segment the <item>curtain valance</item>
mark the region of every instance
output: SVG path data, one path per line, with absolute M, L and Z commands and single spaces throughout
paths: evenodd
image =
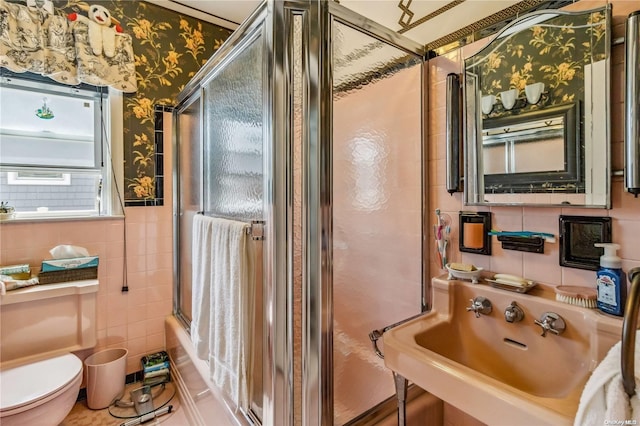
M 35 0 L 27 0 L 26 4 L 14 3 L 0 0 L 0 65 L 14 72 L 33 72 L 49 77 L 58 82 L 70 85 L 85 83 L 98 86 L 109 86 L 124 92 L 135 92 L 137 88 L 134 57 L 131 36 L 117 31 L 109 24 L 100 23 L 100 17 L 96 21 L 97 12 L 110 17 L 109 12 L 101 6 L 93 6 L 87 11 L 90 17 L 60 15 L 56 13 L 50 0 L 39 2 Z

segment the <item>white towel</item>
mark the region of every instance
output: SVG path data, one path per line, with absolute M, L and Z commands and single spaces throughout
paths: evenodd
M 610 350 L 606 356 L 593 372 L 586 384 L 582 394 L 574 422 L 574 426 L 602 426 L 606 424 L 639 424 L 640 414 L 640 399 L 637 393 L 630 399 L 624 390 L 621 372 L 621 342 L 617 342 Z M 634 362 L 636 381 L 636 389 L 640 391 L 638 379 L 640 371 L 640 336 L 636 332 L 636 344 Z
M 204 360 L 208 360 L 209 354 L 209 349 L 211 305 L 211 292 L 213 277 L 211 269 L 213 256 L 211 250 L 212 242 L 213 222 L 212 218 L 196 214 L 193 218 L 192 233 L 192 307 L 191 338 L 198 357 Z
M 251 351 L 253 314 L 253 259 L 252 246 L 246 233 L 247 223 L 201 216 L 195 216 L 193 228 L 193 273 L 192 306 L 193 311 L 192 326 L 192 338 L 199 357 L 209 360 L 211 379 L 240 408 L 247 408 L 249 403 L 248 392 L 248 369 Z

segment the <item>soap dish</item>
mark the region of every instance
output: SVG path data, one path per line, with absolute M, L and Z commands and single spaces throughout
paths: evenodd
M 449 273 L 448 279 L 452 279 L 455 278 L 459 279 L 470 280 L 474 284 L 478 284 L 478 281 L 483 270 L 483 268 L 479 267 L 472 271 L 462 271 L 450 268 L 449 263 L 445 266 Z
M 523 293 L 527 293 L 531 288 L 535 287 L 537 283 L 533 281 L 529 280 L 521 284 L 514 283 L 500 280 L 490 279 L 487 278 L 486 280 L 492 287 L 514 292 Z

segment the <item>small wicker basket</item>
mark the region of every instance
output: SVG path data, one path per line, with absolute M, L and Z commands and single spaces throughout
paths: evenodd
M 45 272 L 40 272 L 38 276 L 39 282 L 41 284 L 50 284 L 54 283 L 74 281 L 92 279 L 96 279 L 98 275 L 98 267 L 90 267 L 88 268 L 82 268 Z

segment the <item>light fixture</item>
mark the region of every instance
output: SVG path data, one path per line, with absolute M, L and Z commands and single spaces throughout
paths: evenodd
M 640 115 L 638 111 L 640 104 L 640 84 L 638 80 L 638 70 L 640 70 L 640 10 L 632 13 L 628 16 L 626 24 L 625 53 L 625 136 L 624 142 L 625 148 L 625 165 L 624 174 L 626 191 L 637 196 L 640 192 Z
M 460 166 L 461 121 L 461 107 L 460 78 L 458 74 L 452 73 L 447 75 L 446 86 L 446 189 L 451 194 L 461 191 Z
M 503 107 L 507 110 L 511 110 L 515 105 L 518 95 L 518 90 L 516 89 L 512 89 L 500 92 L 500 97 Z
M 538 83 L 533 83 L 525 86 L 525 92 L 526 98 L 528 103 L 533 105 L 538 103 L 544 90 L 545 85 L 541 82 L 536 82 Z
M 496 95 L 487 95 L 481 97 L 481 108 L 482 112 L 486 115 L 490 114 L 493 110 L 496 99 Z
M 42 119 L 50 119 L 54 118 L 54 116 L 53 112 L 47 105 L 47 97 L 43 97 L 43 103 L 42 107 L 36 110 L 36 116 Z

